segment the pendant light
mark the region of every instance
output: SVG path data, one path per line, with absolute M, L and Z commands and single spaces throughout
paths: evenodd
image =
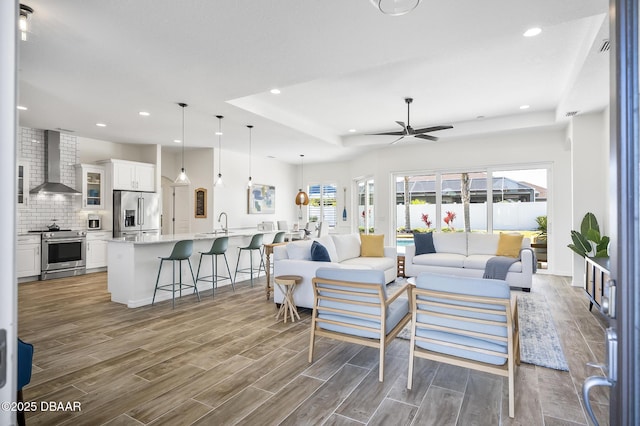
M 301 161 L 301 183 L 298 194 L 296 196 L 295 202 L 299 207 L 299 214 L 298 216 L 300 220 L 302 217 L 302 206 L 305 206 L 309 204 L 309 198 L 306 192 L 301 188 L 304 186 L 303 181 L 304 181 L 303 176 L 303 161 L 304 155 L 300 153 Z
M 252 141 L 251 136 L 253 125 L 246 125 L 249 130 L 249 177 L 247 185 L 248 188 L 251 188 L 252 184 L 251 168 L 252 148 Z
M 219 123 L 219 127 L 218 132 L 216 132 L 217 137 L 218 135 L 218 158 L 219 168 L 218 166 L 219 171 L 217 181 L 215 182 L 215 186 L 218 187 L 223 187 L 224 185 L 222 180 L 221 165 L 221 137 L 223 133 L 222 134 L 221 126 L 221 122 L 224 117 L 220 115 L 215 116 L 218 118 Z
M 28 37 L 29 30 L 29 18 L 33 12 L 33 8 L 23 4 L 19 4 L 19 19 L 18 23 L 22 41 L 27 41 Z
M 188 105 L 185 103 L 177 103 L 182 109 L 182 165 L 181 172 L 175 180 L 173 185 L 179 186 L 183 186 L 190 185 L 191 183 L 186 173 L 184 165 L 184 158 L 185 136 L 185 114 L 184 110 Z

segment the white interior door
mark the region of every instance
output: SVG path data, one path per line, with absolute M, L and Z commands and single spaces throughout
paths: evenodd
M 173 186 L 173 181 L 163 176 L 161 188 L 162 192 L 162 225 L 161 230 L 162 234 L 179 234 L 191 232 L 191 226 L 190 213 L 192 204 L 190 200 L 191 191 L 189 186 Z
M 174 187 L 175 191 L 174 217 L 175 221 L 175 234 L 191 233 L 191 227 L 190 214 L 192 205 L 189 198 L 191 192 L 189 186 L 178 186 Z

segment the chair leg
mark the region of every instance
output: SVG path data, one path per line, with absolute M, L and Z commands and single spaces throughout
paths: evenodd
M 203 253 L 201 253 L 200 256 L 197 272 L 196 276 L 196 280 L 197 282 L 200 278 L 199 277 L 201 265 Z
M 175 309 L 175 280 L 176 282 L 175 275 L 175 260 L 172 260 L 172 309 Z
M 250 268 L 249 266 L 250 274 L 250 282 L 252 288 L 253 286 L 253 260 L 252 262 L 253 256 L 253 250 L 249 250 L 250 258 Z
M 309 351 L 308 362 L 311 363 L 313 362 L 314 345 L 315 341 L 315 330 L 316 324 L 315 317 L 316 313 L 314 308 L 314 312 L 312 314 L 312 320 L 310 338 Z
M 215 295 L 215 290 L 217 286 L 217 273 L 218 275 L 217 268 L 217 255 L 212 255 L 211 261 L 212 275 L 212 297 L 216 296 Z M 215 257 L 215 262 L 214 260 Z
M 194 287 L 194 291 L 196 294 L 199 302 L 201 301 L 197 287 L 195 278 L 193 272 L 192 265 L 189 258 L 187 258 L 188 265 L 190 270 Z
M 231 281 L 233 291 L 235 292 L 234 280 L 231 276 L 231 274 L 229 266 L 226 255 L 226 253 L 223 253 L 224 260 L 228 271 L 229 280 Z
M 240 260 L 242 251 L 243 251 L 241 247 L 239 250 L 237 262 L 234 275 L 234 281 L 237 281 L 237 274 Z
M 380 351 L 379 359 L 380 357 L 379 364 L 379 382 L 383 382 L 384 374 L 384 369 L 385 349 L 385 344 L 384 340 L 381 340 L 380 343 L 379 353 Z
M 19 409 L 21 410 L 17 410 L 16 418 L 18 426 L 25 426 L 26 424 L 26 420 L 24 410 Z M 17 393 L 17 399 L 18 405 L 19 407 L 23 405 L 22 403 L 24 402 L 22 389 L 19 389 Z
M 152 306 L 153 306 L 155 299 L 156 294 L 159 282 L 163 261 L 161 259 L 157 278 L 152 301 Z

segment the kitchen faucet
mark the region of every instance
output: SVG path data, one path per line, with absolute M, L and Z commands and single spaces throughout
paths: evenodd
M 222 212 L 219 214 L 218 221 L 220 224 L 221 220 L 221 219 L 224 214 L 225 220 L 225 224 L 223 228 L 223 232 L 224 230 L 225 234 L 228 233 L 228 219 L 227 214 L 226 212 Z

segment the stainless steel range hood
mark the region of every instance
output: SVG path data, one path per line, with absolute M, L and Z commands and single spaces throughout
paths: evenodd
M 52 194 L 79 195 L 80 192 L 70 187 L 60 183 L 61 178 L 60 141 L 60 133 L 55 131 L 45 130 L 44 134 L 45 154 L 45 182 L 30 190 L 30 194 Z

